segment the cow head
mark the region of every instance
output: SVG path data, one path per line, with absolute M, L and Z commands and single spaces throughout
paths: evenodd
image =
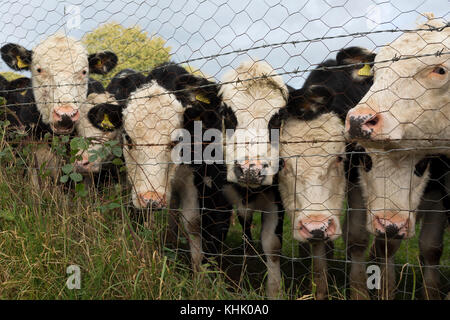
M 49 124 L 55 134 L 67 134 L 73 131 L 74 125 L 80 116 L 79 107 L 87 97 L 89 73 L 107 74 L 117 63 L 117 57 L 114 53 L 107 51 L 89 55 L 84 47 L 79 41 L 61 34 L 56 34 L 43 41 L 32 50 L 28 50 L 18 44 L 8 43 L 1 48 L 2 59 L 14 70 L 31 70 L 33 91 L 37 107 L 44 123 Z
M 282 110 L 282 117 L 286 119 L 282 129 L 280 145 L 280 155 L 284 160 L 285 164 L 279 175 L 280 192 L 285 208 L 290 215 L 293 225 L 293 237 L 299 241 L 335 239 L 342 234 L 339 219 L 342 210 L 345 192 L 344 158 L 345 144 L 343 137 L 343 125 L 340 119 L 336 114 L 329 111 L 333 93 L 323 86 L 313 86 L 291 92 L 286 114 Z
M 112 159 L 112 155 L 105 159 L 100 159 L 100 157 L 90 161 L 90 156 L 100 149 L 105 142 L 115 140 L 121 140 L 122 118 L 122 108 L 109 93 L 91 93 L 86 100 L 81 106 L 80 111 L 80 118 L 76 125 L 77 132 L 79 136 L 90 139 L 91 143 L 87 150 L 83 150 L 78 153 L 79 158 L 75 163 L 76 170 L 81 173 L 94 173 L 100 171 L 102 163 Z
M 167 205 L 167 196 L 170 192 L 170 182 L 175 172 L 175 166 L 171 157 L 171 149 L 174 132 L 183 127 L 183 116 L 184 108 L 175 96 L 159 85 L 156 81 L 152 81 L 131 94 L 127 106 L 123 112 L 123 122 L 126 138 L 124 152 L 128 178 L 132 186 L 132 200 L 135 208 L 145 208 L 149 206 L 160 208 Z
M 373 85 L 357 106 L 348 112 L 346 120 L 346 133 L 349 138 L 356 140 L 365 146 L 386 148 L 414 146 L 431 147 L 444 144 L 441 139 L 447 139 L 450 134 L 450 127 L 447 122 L 450 114 L 450 83 L 449 79 L 450 59 L 448 54 L 439 55 L 439 52 L 448 52 L 450 48 L 450 28 L 443 21 L 431 18 L 427 23 L 419 28 L 442 28 L 442 30 L 424 31 L 403 34 L 390 44 L 382 48 L 376 57 L 373 68 L 374 76 Z M 399 57 L 408 59 L 395 61 Z M 423 55 L 428 56 L 414 58 Z
M 227 180 L 248 187 L 258 187 L 262 185 L 272 185 L 274 174 L 277 174 L 279 166 L 279 151 L 278 147 L 279 139 L 279 110 L 287 104 L 288 90 L 281 77 L 277 75 L 270 65 L 263 61 L 248 61 L 243 63 L 235 70 L 231 70 L 223 77 L 220 92 L 223 99 L 222 115 L 224 120 L 225 157 L 227 169 Z
M 429 179 L 429 163 L 430 159 L 419 154 L 396 151 L 387 152 L 378 150 L 367 149 L 356 154 L 360 164 L 358 171 L 367 209 L 367 229 L 370 233 L 380 237 L 395 238 L 400 239 L 413 237 L 415 233 L 416 212 Z

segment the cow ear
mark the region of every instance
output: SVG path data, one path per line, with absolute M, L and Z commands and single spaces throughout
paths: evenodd
M 340 50 L 336 56 L 337 65 L 341 65 L 374 62 L 375 54 L 362 47 L 349 47 Z
M 200 103 L 203 105 L 213 105 L 218 98 L 218 88 L 217 84 L 213 83 L 202 77 L 199 77 L 189 73 L 178 76 L 177 80 L 176 89 L 179 90 L 187 89 L 181 94 L 188 99 L 187 103 L 193 104 Z
M 102 103 L 103 104 L 98 104 L 91 109 L 88 113 L 88 118 L 92 125 L 99 129 L 103 131 L 113 131 L 118 129 L 122 127 L 122 107 L 118 105 L 114 104 Z
M 17 44 L 9 43 L 0 48 L 2 58 L 7 65 L 11 68 L 15 70 L 30 70 L 30 66 L 32 61 L 32 51 L 27 49 Z
M 89 63 L 89 70 L 91 73 L 100 74 L 104 75 L 111 71 L 117 64 L 119 58 L 113 52 L 109 51 L 103 51 L 105 52 L 100 52 L 89 55 L 88 59 Z

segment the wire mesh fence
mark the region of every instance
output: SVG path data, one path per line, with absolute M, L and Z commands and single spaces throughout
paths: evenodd
M 2 140 L 0 153 L 2 201 L 0 254 L 6 257 L 0 265 L 0 296 L 44 297 L 43 290 L 56 297 L 74 297 L 65 286 L 65 265 L 80 265 L 86 275 L 84 296 L 118 298 L 216 298 L 358 299 L 362 298 L 433 299 L 445 298 L 450 289 L 448 169 L 449 113 L 449 5 L 444 1 L 376 2 L 366 1 L 242 1 L 131 2 L 3 2 L 1 7 L 3 73 L 0 82 Z M 223 277 L 223 292 L 211 294 L 211 285 L 196 283 L 194 292 L 177 285 L 190 281 L 192 274 Z M 14 237 L 28 241 L 21 258 Z M 109 279 L 96 287 L 93 269 Z M 166 272 L 175 289 L 164 289 L 163 278 Z M 35 278 L 54 284 L 48 287 L 37 284 Z M 13 269 L 29 269 L 15 277 Z M 40 275 L 41 267 L 52 272 Z M 103 268 L 112 262 L 114 270 Z M 135 285 L 142 276 L 142 288 Z M 39 232 L 28 231 L 34 225 Z

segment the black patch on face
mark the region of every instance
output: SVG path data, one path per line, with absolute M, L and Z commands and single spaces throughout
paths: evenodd
M 124 135 L 126 142 L 128 144 L 128 148 L 130 151 L 133 147 L 133 143 L 134 144 L 132 140 L 128 134 L 126 132 Z
M 421 160 L 415 165 L 414 174 L 419 177 L 422 177 L 429 165 L 430 161 L 430 159 L 429 158 L 425 158 Z
M 225 104 L 223 103 L 220 109 L 221 116 L 223 117 L 224 121 L 224 129 L 229 129 L 236 130 L 238 123 L 238 121 L 233 110 Z
M 349 119 L 349 129 L 348 133 L 351 138 L 370 139 L 370 137 L 373 131 L 373 128 L 369 131 L 365 130 L 362 129 L 362 125 L 373 115 L 369 115 L 367 116 L 357 116 L 359 117 L 351 116 Z
M 105 92 L 105 88 L 103 86 L 100 82 L 91 78 L 89 78 L 88 83 L 88 91 L 87 95 L 94 93 L 100 94 Z
M 9 67 L 15 70 L 29 70 L 32 60 L 32 51 L 27 49 L 17 44 L 9 43 L 5 45 L 0 49 L 2 58 Z M 26 66 L 20 68 L 17 57 L 21 58 L 20 59 Z
M 304 84 L 304 88 L 314 85 L 318 85 L 325 86 L 333 92 L 334 98 L 329 110 L 335 112 L 344 122 L 348 111 L 359 103 L 359 102 L 367 92 L 373 83 L 373 76 L 365 77 L 363 81 L 354 79 L 353 74 L 355 69 L 360 69 L 363 65 L 343 68 L 324 70 L 319 70 L 322 68 L 343 66 L 350 63 L 370 63 L 374 61 L 375 55 L 359 47 L 351 47 L 343 49 L 338 52 L 336 59 L 329 59 L 320 64 L 317 68 L 310 73 Z
M 139 73 L 132 69 L 125 69 L 117 73 L 108 85 L 106 91 L 113 95 L 120 105 L 126 105 L 126 100 L 133 91 L 140 87 L 147 82 L 146 78 L 143 74 Z
M 88 115 L 87 115 L 90 122 L 93 126 L 103 131 L 112 131 L 116 130 L 122 126 L 122 107 L 119 105 L 103 103 L 104 104 L 98 104 L 89 110 Z M 113 125 L 112 127 L 101 125 L 105 118 L 105 115 L 107 115 L 109 122 Z
M 299 89 L 290 92 L 286 110 L 280 110 L 281 118 L 285 118 L 294 117 L 306 121 L 313 120 L 322 114 L 332 112 L 331 107 L 333 100 L 333 92 L 325 86 L 313 85 L 312 86 Z
M 272 116 L 268 124 L 270 141 L 272 141 L 272 129 L 278 130 L 278 134 L 280 135 L 280 133 L 282 122 L 282 114 L 279 113 L 281 112 L 278 112 Z

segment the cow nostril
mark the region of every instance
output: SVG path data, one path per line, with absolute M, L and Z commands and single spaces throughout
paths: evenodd
M 373 115 L 375 116 L 372 116 L 367 120 L 364 122 L 364 126 L 365 125 L 370 128 L 371 127 L 375 127 L 378 123 L 380 119 L 378 115 Z
M 310 232 L 312 236 L 313 239 L 324 239 L 325 234 L 323 230 L 319 229 L 315 229 Z
M 397 226 L 393 224 L 391 224 L 386 227 L 385 232 L 387 238 L 393 238 L 398 234 L 399 230 Z

